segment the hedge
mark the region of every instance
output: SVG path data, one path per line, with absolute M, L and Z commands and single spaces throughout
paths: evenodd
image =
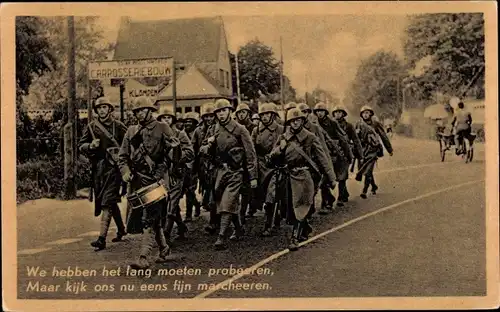
M 37 160 L 31 160 L 25 163 L 17 165 L 17 204 L 30 200 L 42 198 L 64 198 L 64 168 L 63 161 L 58 158 L 48 159 L 50 158 L 41 158 Z M 90 165 L 87 159 L 82 158 L 77 160 L 77 173 L 75 178 L 75 182 L 78 189 L 89 187 L 91 183 Z

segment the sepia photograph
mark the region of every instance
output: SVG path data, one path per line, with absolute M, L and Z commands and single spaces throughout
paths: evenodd
M 2 4 L 2 241 L 4 310 L 98 311 L 113 310 L 239 310 L 360 309 L 494 308 L 499 306 L 497 14 L 495 2 L 343 2 L 154 3 L 16 4 Z

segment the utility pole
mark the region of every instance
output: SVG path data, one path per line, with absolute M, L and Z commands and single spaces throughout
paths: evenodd
M 123 122 L 124 122 L 124 103 L 125 81 L 121 79 L 119 87 L 120 103 L 120 121 Z
M 236 73 L 237 91 L 237 105 L 239 105 L 241 101 L 240 87 L 239 70 L 238 52 L 238 50 L 235 55 L 235 63 Z
M 284 109 L 284 83 L 283 68 L 284 66 L 283 61 L 282 42 L 282 38 L 280 35 L 280 100 L 282 109 Z
M 75 38 L 74 17 L 72 16 L 67 17 L 68 39 L 69 43 L 68 48 L 68 105 L 67 109 L 68 115 L 68 122 L 64 128 L 64 170 L 65 192 L 66 198 L 74 198 L 76 195 L 75 174 L 76 175 L 75 169 L 76 165 L 76 126 L 75 109 L 76 91 L 75 68 Z
M 173 108 L 173 112 L 175 116 L 177 113 L 177 93 L 176 86 L 177 74 L 176 76 L 177 69 L 175 61 L 175 59 L 171 62 L 173 63 L 172 80 L 172 92 Z

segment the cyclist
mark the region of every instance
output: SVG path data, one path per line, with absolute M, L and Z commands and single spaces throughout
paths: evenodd
M 471 129 L 472 119 L 470 112 L 464 109 L 464 104 L 461 100 L 458 104 L 458 108 L 455 110 L 453 119 L 452 124 L 454 128 L 455 140 L 455 147 L 456 155 L 461 155 L 459 154 L 466 152 L 461 150 L 461 143 L 464 138 L 469 139 L 471 133 Z

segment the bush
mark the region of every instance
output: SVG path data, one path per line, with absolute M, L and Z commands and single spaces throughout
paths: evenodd
M 63 161 L 59 158 L 55 159 L 43 158 L 36 160 L 31 160 L 25 163 L 17 165 L 17 204 L 30 200 L 42 198 L 63 198 L 64 194 L 64 168 Z M 81 157 L 77 162 L 77 171 L 75 181 L 78 189 L 90 186 L 91 182 L 90 164 L 88 160 Z

